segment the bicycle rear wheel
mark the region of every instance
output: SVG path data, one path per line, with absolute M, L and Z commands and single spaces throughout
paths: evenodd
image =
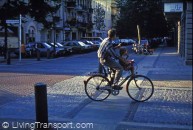
M 130 79 L 127 84 L 126 89 L 127 92 L 130 98 L 138 102 L 142 102 L 146 101 L 153 95 L 154 91 L 154 86 L 152 82 L 148 77 L 141 75 L 136 75 Z
M 96 101 L 102 101 L 106 99 L 110 94 L 110 86 L 108 86 L 109 84 L 109 80 L 105 77 L 101 75 L 94 75 L 90 77 L 86 80 L 88 81 L 85 81 L 85 91 L 88 97 L 93 100 Z

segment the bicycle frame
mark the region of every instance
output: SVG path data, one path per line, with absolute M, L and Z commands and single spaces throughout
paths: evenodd
M 104 74 L 105 74 L 105 76 L 107 76 L 110 75 L 110 79 L 109 80 L 111 85 L 113 84 L 113 81 L 114 81 L 114 75 L 116 74 L 114 72 L 112 72 L 111 73 L 108 70 L 105 69 L 105 67 L 103 66 Z M 131 74 L 127 76 L 126 78 L 123 79 L 118 85 L 118 86 L 122 86 L 133 75 Z M 111 78 L 111 74 L 113 75 Z M 108 71 L 108 72 L 107 71 Z
M 118 85 L 118 86 L 122 86 L 132 75 L 128 75 L 127 77 L 122 80 L 124 81 L 121 81 Z

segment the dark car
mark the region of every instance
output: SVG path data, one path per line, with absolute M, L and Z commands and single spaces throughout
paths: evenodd
M 68 54 L 74 53 L 73 52 L 72 47 L 68 46 L 65 46 L 61 43 L 57 43 L 59 42 L 55 43 L 58 44 L 56 45 L 62 48 L 64 48 L 64 49 L 67 53 Z
M 53 49 L 55 49 L 55 51 L 54 55 L 57 56 L 65 56 L 63 55 L 67 54 L 67 50 L 63 47 L 62 46 L 58 46 L 58 44 L 57 43 L 53 44 L 55 43 L 47 43 L 51 46 L 52 46 Z M 54 46 L 55 46 L 55 47 L 54 48 Z

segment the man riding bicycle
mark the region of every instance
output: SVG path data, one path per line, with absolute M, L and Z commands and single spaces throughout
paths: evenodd
M 117 85 L 121 76 L 122 76 L 123 68 L 116 60 L 121 58 L 120 55 L 117 54 L 115 50 L 116 49 L 120 47 L 122 45 L 120 44 L 114 47 L 113 45 L 113 41 L 116 35 L 115 31 L 113 30 L 109 30 L 108 33 L 108 37 L 104 39 L 100 45 L 100 46 L 97 53 L 98 53 L 99 62 L 103 65 L 104 65 L 113 69 L 116 71 L 115 76 L 114 84 L 113 88 L 116 89 L 120 90 L 123 88 Z

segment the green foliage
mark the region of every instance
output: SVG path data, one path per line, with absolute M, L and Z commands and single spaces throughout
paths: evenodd
M 21 1 L 23 0 L 7 0 L 7 1 L 0 9 L 0 20 L 2 21 L 0 24 L 1 26 L 5 26 L 5 20 L 8 19 L 18 19 L 20 14 L 22 14 L 23 18 L 25 15 L 29 15 L 33 18 L 38 22 L 43 24 L 45 28 L 49 28 L 52 26 L 53 22 L 52 23 L 46 20 L 47 15 L 50 14 L 52 17 L 54 12 L 55 13 L 59 8 L 60 6 L 60 4 L 58 4 L 56 5 L 58 6 L 52 6 L 48 4 L 48 3 L 43 0 L 29 0 L 29 3 L 25 3 Z M 56 4 L 60 0 L 55 0 L 56 2 Z
M 94 23 L 97 29 L 100 30 L 104 29 L 105 27 L 104 21 L 105 17 L 105 11 L 100 4 L 98 7 L 94 9 Z
M 28 8 L 24 2 L 20 1 L 13 1 L 7 0 L 7 1 L 0 9 L 0 18 L 2 22 L 1 21 L 0 25 L 4 26 L 5 24 L 5 20 L 8 19 L 17 19 L 19 18 L 19 14 L 26 14 L 28 12 Z
M 47 15 L 50 14 L 52 17 L 54 12 L 55 13 L 58 9 L 59 9 L 60 5 L 54 6 L 54 7 L 49 5 L 46 1 L 45 3 L 44 0 L 30 0 L 29 3 L 29 13 L 31 17 L 35 19 L 35 21 L 36 21 L 43 24 L 45 28 L 49 28 L 55 23 L 50 22 L 46 20 Z
M 117 4 L 120 9 L 120 17 L 117 23 L 117 28 L 116 26 L 117 32 L 117 34 L 121 37 L 137 37 L 137 25 L 139 25 L 141 34 L 141 37 L 151 38 L 154 37 L 158 37 L 167 35 L 167 29 L 168 31 L 166 19 L 165 20 L 161 4 L 162 4 L 160 0 L 153 1 L 151 0 L 124 0 L 124 2 L 120 1 L 122 0 L 117 0 Z

